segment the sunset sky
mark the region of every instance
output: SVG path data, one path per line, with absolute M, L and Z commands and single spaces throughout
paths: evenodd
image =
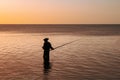
M 120 0 L 0 0 L 0 24 L 120 24 Z

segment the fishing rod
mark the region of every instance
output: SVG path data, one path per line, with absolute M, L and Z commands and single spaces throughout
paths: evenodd
M 64 46 L 70 44 L 79 40 L 81 39 L 77 39 L 77 40 L 72 41 L 61 45 L 54 48 L 54 50 Z

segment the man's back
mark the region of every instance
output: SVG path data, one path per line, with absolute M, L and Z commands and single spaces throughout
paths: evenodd
M 51 44 L 50 42 L 49 42 L 44 42 L 43 49 L 46 50 L 50 50 L 51 47 L 52 49 Z

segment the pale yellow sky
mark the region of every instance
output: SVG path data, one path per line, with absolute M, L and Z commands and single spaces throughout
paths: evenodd
M 120 0 L 0 0 L 0 24 L 120 24 Z

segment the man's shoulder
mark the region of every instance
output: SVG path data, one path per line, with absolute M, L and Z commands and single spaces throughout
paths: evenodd
M 50 42 L 47 43 L 52 44 Z
M 52 44 L 50 42 L 46 42 L 46 44 Z

